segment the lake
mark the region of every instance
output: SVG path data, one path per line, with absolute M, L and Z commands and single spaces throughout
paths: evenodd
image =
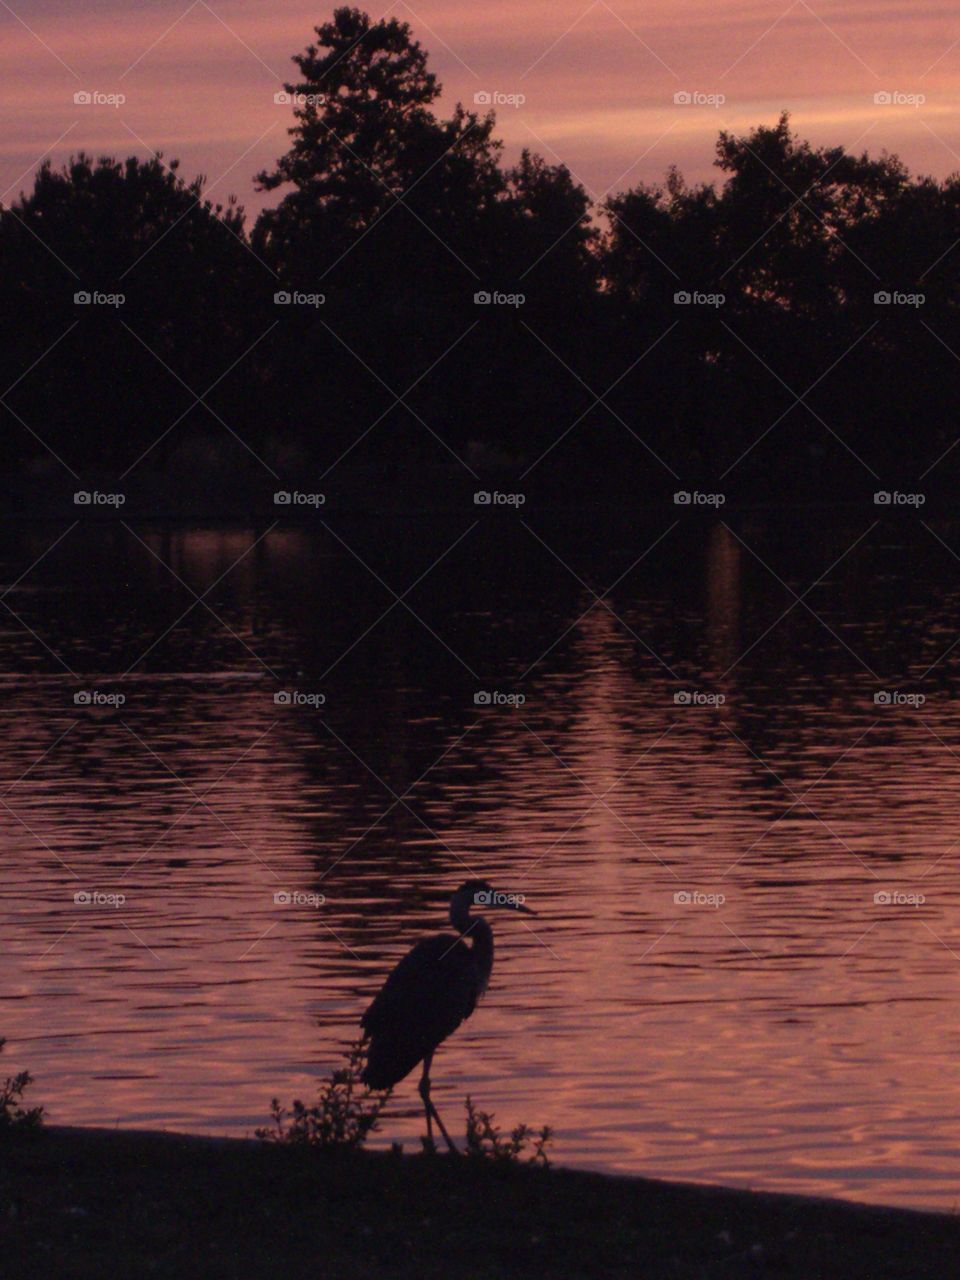
M 488 996 L 434 1059 L 434 1098 L 449 1128 L 460 1134 L 465 1094 L 505 1125 L 550 1123 L 558 1164 L 952 1210 L 960 1183 L 960 884 L 960 643 L 960 525 L 909 512 L 701 514 L 680 508 L 621 517 L 474 507 L 430 520 L 363 519 L 321 510 L 273 527 L 154 527 L 132 516 L 0 528 L 0 835 L 2 839 L 0 1032 L 6 1071 L 29 1069 L 51 1122 L 245 1134 L 266 1121 L 271 1096 L 307 1098 L 335 1065 L 386 972 L 421 935 L 443 928 L 449 892 L 474 875 L 526 898 L 538 918 L 493 914 L 497 956 Z M 415 1075 L 398 1088 L 378 1141 L 416 1145 L 422 1127 Z

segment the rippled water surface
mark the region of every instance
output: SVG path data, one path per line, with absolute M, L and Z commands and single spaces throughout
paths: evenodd
M 539 918 L 494 917 L 498 952 L 490 991 L 475 1016 L 442 1048 L 434 1064 L 435 1100 L 453 1128 L 467 1092 L 505 1123 L 551 1123 L 562 1164 L 952 1209 L 960 1191 L 960 728 L 956 690 L 960 649 L 960 527 L 893 518 L 680 520 L 668 514 L 584 529 L 581 520 L 487 511 L 429 524 L 320 520 L 291 527 L 158 529 L 136 523 L 17 527 L 0 532 L 0 842 L 1 1030 L 6 1070 L 29 1068 L 52 1121 L 244 1134 L 265 1121 L 270 1097 L 306 1096 L 337 1060 L 385 972 L 421 934 L 443 928 L 448 892 L 473 873 L 526 896 Z M 400 1086 L 381 1139 L 415 1142 L 421 1128 L 414 1080 Z M 275 901 L 276 894 L 324 895 L 324 903 Z M 122 904 L 74 902 L 91 893 L 123 897 Z

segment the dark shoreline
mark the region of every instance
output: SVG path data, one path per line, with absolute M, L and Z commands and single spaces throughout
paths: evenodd
M 25 501 L 22 506 L 0 494 L 0 526 L 59 526 L 77 521 L 94 528 L 122 527 L 124 520 L 141 526 L 192 529 L 228 527 L 315 529 L 331 518 L 394 520 L 401 523 L 461 517 L 482 518 L 487 509 L 477 507 L 469 500 L 447 503 L 341 500 L 307 511 L 278 508 L 265 503 L 230 507 L 211 503 L 165 510 L 124 506 L 118 511 L 76 507 L 68 500 L 54 504 L 37 499 Z M 869 520 L 902 516 L 903 508 L 876 507 L 868 501 L 817 499 L 732 499 L 718 509 L 677 506 L 668 499 L 642 497 L 582 503 L 559 500 L 533 501 L 520 510 L 520 515 L 573 516 L 587 527 L 657 517 L 715 525 L 732 516 L 796 517 L 864 517 Z M 942 519 L 955 519 L 957 512 L 956 499 L 932 495 L 923 512 Z M 501 520 L 516 519 L 514 514 L 498 513 Z
M 821 1199 L 581 1172 L 371 1153 L 327 1155 L 240 1139 L 206 1138 L 159 1132 L 52 1127 L 0 1149 L 0 1253 L 3 1276 L 79 1280 L 126 1277 L 290 1278 L 425 1280 L 462 1276 L 468 1279 L 619 1277 L 642 1280 L 950 1280 L 960 1258 L 960 1217 Z

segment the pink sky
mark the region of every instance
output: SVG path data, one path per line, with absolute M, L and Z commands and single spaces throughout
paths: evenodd
M 483 90 L 526 96 L 523 104 L 498 109 L 498 130 L 513 157 L 524 145 L 567 164 L 593 195 L 662 177 L 667 165 L 677 162 L 690 180 L 710 178 L 716 132 L 773 122 L 781 109 L 790 108 L 797 130 L 817 143 L 899 152 L 913 170 L 942 176 L 960 168 L 960 121 L 956 105 L 960 74 L 960 14 L 944 0 L 907 0 L 895 6 L 872 0 L 844 4 L 691 0 L 682 7 L 664 0 L 529 0 L 522 7 L 506 0 L 422 0 L 384 5 L 368 10 L 410 21 L 444 87 L 441 112 Z M 0 144 L 0 192 L 6 204 L 31 183 L 33 169 L 45 153 L 58 162 L 80 149 L 117 156 L 159 149 L 182 160 L 184 176 L 205 173 L 212 197 L 235 193 L 251 212 L 276 198 L 255 195 L 251 176 L 284 150 L 291 109 L 274 105 L 273 94 L 292 73 L 291 59 L 333 9 L 296 0 L 149 0 L 135 12 L 110 0 L 88 0 L 81 23 L 67 0 L 5 0 L 1 6 L 0 99 L 4 127 Z M 78 89 L 126 96 L 122 106 L 73 104 Z M 722 105 L 674 105 L 677 91 L 725 96 Z M 921 105 L 876 103 L 875 93 L 924 96 Z

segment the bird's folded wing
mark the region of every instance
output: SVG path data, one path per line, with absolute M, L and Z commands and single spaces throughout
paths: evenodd
M 412 1038 L 424 1045 L 424 1053 L 452 1033 L 473 1011 L 476 998 L 473 962 L 469 948 L 453 934 L 440 934 L 420 942 L 398 963 L 362 1019 L 362 1027 L 372 1037 L 388 1033 L 395 1034 L 404 1027 Z

